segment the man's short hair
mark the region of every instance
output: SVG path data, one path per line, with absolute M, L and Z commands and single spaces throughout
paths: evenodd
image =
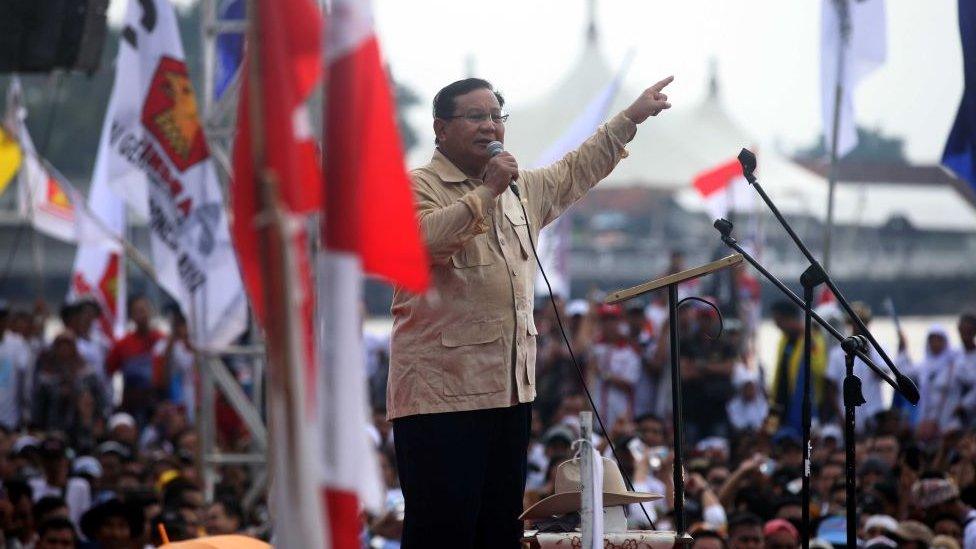
M 490 82 L 486 80 L 478 78 L 467 78 L 465 79 L 456 81 L 442 88 L 435 96 L 433 102 L 433 114 L 434 118 L 446 119 L 455 115 L 454 110 L 456 106 L 455 101 L 456 97 L 463 95 L 475 90 L 482 89 L 487 89 L 493 92 L 500 106 L 504 106 L 505 102 L 503 97 L 500 92 L 496 91 Z
M 795 304 L 789 301 L 781 300 L 772 303 L 769 310 L 770 310 L 771 315 L 776 316 L 792 318 L 795 318 L 799 316 L 800 310 Z
M 15 479 L 3 482 L 3 487 L 7 494 L 7 498 L 11 503 L 15 504 L 25 497 L 33 501 L 33 493 L 32 489 L 28 483 L 22 480 Z
M 235 518 L 238 522 L 238 527 L 243 528 L 246 524 L 243 508 L 238 501 L 230 497 L 223 497 L 214 502 L 219 503 L 223 508 L 225 514 L 229 517 Z
M 151 301 L 147 295 L 143 293 L 132 293 L 127 299 L 127 311 L 131 311 L 134 304 L 139 301 L 144 300 L 151 304 Z
M 62 497 L 52 496 L 44 496 L 34 504 L 32 512 L 33 517 L 36 524 L 44 522 L 48 519 L 47 515 L 53 511 L 62 507 L 67 508 L 67 503 Z
M 639 424 L 646 420 L 651 420 L 663 425 L 663 419 L 651 412 L 647 412 L 639 415 L 634 420 L 635 424 Z
M 82 312 L 82 309 L 80 305 L 75 303 L 69 303 L 62 305 L 59 312 L 59 316 L 63 324 L 69 325 L 72 319 Z
M 740 512 L 729 517 L 727 530 L 730 536 L 737 528 L 744 527 L 757 527 L 761 529 L 765 523 L 756 515 L 749 512 Z
M 184 495 L 189 492 L 198 492 L 202 491 L 200 487 L 192 481 L 184 477 L 177 477 L 168 482 L 163 491 L 163 506 L 168 509 L 177 509 L 184 505 Z
M 53 531 L 70 530 L 72 534 L 73 539 L 77 540 L 77 533 L 72 522 L 68 519 L 63 517 L 51 517 L 41 522 L 38 528 L 38 538 L 42 539 L 48 531 Z
M 976 311 L 965 311 L 960 316 L 960 322 L 966 322 L 976 324 Z

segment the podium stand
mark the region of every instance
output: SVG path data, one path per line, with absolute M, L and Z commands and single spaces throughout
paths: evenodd
M 676 543 L 690 545 L 691 539 L 686 532 L 684 509 L 683 452 L 681 383 L 679 363 L 679 345 L 677 319 L 677 311 L 683 301 L 679 302 L 677 289 L 679 284 L 738 264 L 743 261 L 743 255 L 736 253 L 703 265 L 656 279 L 633 287 L 612 292 L 605 301 L 607 304 L 619 303 L 666 287 L 668 291 L 670 359 L 672 386 L 672 403 L 674 466 L 673 471 Z M 688 297 L 687 299 L 702 300 L 697 297 Z

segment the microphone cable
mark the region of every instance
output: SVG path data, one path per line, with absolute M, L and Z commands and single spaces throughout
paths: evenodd
M 562 319 L 553 295 L 553 291 L 538 254 L 531 232 L 530 220 L 516 184 L 512 181 L 509 186 L 517 198 L 526 221 L 527 232 L 536 262 L 547 287 L 549 297 L 557 322 L 561 334 L 576 370 L 583 390 L 607 442 L 615 461 L 619 464 L 620 460 L 615 446 L 598 411 L 586 382 L 583 371 L 576 357 L 563 325 Z M 638 503 L 651 528 L 656 530 L 655 524 L 648 514 L 643 501 Z M 632 492 L 636 491 L 629 475 L 621 469 L 622 476 L 628 489 Z

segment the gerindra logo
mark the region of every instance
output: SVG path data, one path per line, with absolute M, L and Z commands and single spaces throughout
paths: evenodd
M 208 157 L 208 151 L 198 114 L 193 88 L 185 65 L 182 61 L 163 56 L 153 76 L 142 112 L 142 124 L 155 138 L 173 165 L 181 172 Z

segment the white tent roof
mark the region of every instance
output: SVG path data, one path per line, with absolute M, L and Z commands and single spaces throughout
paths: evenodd
M 708 95 L 696 105 L 687 106 L 675 99 L 676 107 L 641 125 L 636 137 L 628 146 L 629 156 L 600 184 L 601 188 L 628 187 L 649 187 L 674 191 L 678 203 L 687 210 L 704 211 L 704 204 L 690 184 L 697 174 L 734 158 L 742 147 L 753 147 L 757 141 L 730 118 L 723 107 L 715 74 L 713 69 Z M 893 217 L 905 217 L 917 228 L 931 230 L 976 231 L 976 209 L 949 185 L 909 184 L 866 183 L 842 183 L 837 186 L 835 223 L 868 226 L 882 225 Z M 609 64 L 601 53 L 596 33 L 590 32 L 576 63 L 548 96 L 532 104 L 513 109 L 506 131 L 506 148 L 530 166 L 550 144 L 557 140 L 589 102 L 609 84 L 618 68 Z M 762 186 L 785 215 L 807 215 L 826 220 L 827 179 L 773 151 L 759 150 L 757 174 Z M 624 109 L 641 91 L 622 87 L 608 116 Z M 741 211 L 763 206 L 756 192 L 749 188 L 747 193 L 737 193 L 737 197 L 746 197 L 734 208 Z

